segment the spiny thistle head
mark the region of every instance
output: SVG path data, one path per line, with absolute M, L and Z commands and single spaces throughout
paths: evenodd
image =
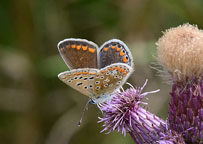
M 139 88 L 136 88 L 136 89 L 132 87 L 126 90 L 115 95 L 112 100 L 105 103 L 104 103 L 100 109 L 104 112 L 104 118 L 98 118 L 101 119 L 99 122 L 104 122 L 104 128 L 101 132 L 106 131 L 110 132 L 116 130 L 120 131 L 121 129 L 122 134 L 126 135 L 126 131 L 131 131 L 132 127 L 132 123 L 134 116 L 134 112 L 136 112 L 141 107 L 138 105 L 143 104 L 147 104 L 143 102 L 140 101 L 148 94 L 158 92 L 156 91 L 142 93 L 142 91 L 146 83 L 145 83 L 143 87 Z
M 184 25 L 176 27 L 177 28 L 172 28 L 166 31 L 163 36 L 159 39 L 157 43 L 158 49 L 158 59 L 161 65 L 166 69 L 169 74 L 172 74 L 173 78 L 177 81 L 184 81 L 187 79 L 191 79 L 195 77 L 202 77 L 203 75 L 203 31 L 198 29 L 197 27 L 189 24 L 184 24 Z
M 188 81 L 186 85 L 182 85 L 181 83 L 175 83 L 173 84 L 173 88 L 171 94 L 171 99 L 169 113 L 169 124 L 170 128 L 180 133 L 182 133 L 184 138 L 187 143 L 203 143 L 203 79 L 193 79 L 192 81 Z
M 101 120 L 98 122 L 104 122 L 103 126 L 104 128 L 101 132 L 107 131 L 107 133 L 109 133 L 113 131 L 121 131 L 122 134 L 126 135 L 127 131 L 129 133 L 135 142 L 135 143 L 139 144 L 143 144 L 143 143 L 147 144 L 158 143 L 166 144 L 170 142 L 173 144 L 173 142 L 177 142 L 181 140 L 179 137 L 175 138 L 172 134 L 168 132 L 167 127 L 166 121 L 165 121 L 141 107 L 140 104 L 147 104 L 140 101 L 148 94 L 158 92 L 156 91 L 142 93 L 142 91 L 146 83 L 145 83 L 143 87 L 139 88 L 133 88 L 133 87 L 126 90 L 115 95 L 112 100 L 108 101 L 99 108 L 103 111 L 103 118 L 98 118 Z M 183 139 L 183 142 L 179 144 L 185 144 Z

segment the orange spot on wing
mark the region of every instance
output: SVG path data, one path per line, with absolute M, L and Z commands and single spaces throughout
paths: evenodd
M 82 72 L 78 72 L 77 75 L 83 74 L 82 73 Z
M 112 71 L 112 68 L 108 68 L 109 71 Z
M 112 69 L 119 71 L 121 69 L 119 67 L 115 67 Z
M 106 71 L 107 70 L 102 70 L 101 72 L 103 75 Z
M 81 49 L 81 45 L 77 45 L 76 48 L 78 50 L 80 50 Z
M 121 51 L 122 48 L 117 48 L 116 51 Z
M 112 46 L 112 49 L 115 49 L 116 47 L 117 46 Z
M 86 46 L 82 46 L 82 48 L 85 52 L 86 51 L 88 47 Z
M 73 43 L 72 48 L 76 48 L 76 45 L 74 44 Z
M 87 50 L 91 53 L 94 53 L 95 51 L 95 49 L 94 48 L 90 48 Z
M 127 63 L 128 61 L 128 60 L 125 56 L 123 59 L 123 62 Z
M 110 48 L 106 47 L 105 46 L 104 51 L 108 51 L 108 49 Z
M 124 74 L 126 77 L 127 73 L 128 72 L 126 72 L 122 74 Z
M 123 69 L 119 70 L 122 72 L 125 72 L 125 70 Z
M 83 72 L 83 74 L 88 74 L 88 72 Z
M 97 72 L 91 72 L 88 74 L 93 75 L 97 74 L 95 73 Z
M 124 56 L 126 54 L 124 52 L 120 51 L 120 56 Z

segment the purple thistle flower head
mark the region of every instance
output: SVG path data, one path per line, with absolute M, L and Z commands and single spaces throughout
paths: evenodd
M 134 88 L 132 87 L 126 90 L 115 95 L 112 100 L 105 103 L 101 105 L 100 109 L 103 111 L 103 118 L 98 118 L 100 119 L 99 123 L 104 122 L 103 126 L 104 128 L 101 132 L 107 131 L 107 134 L 113 131 L 117 130 L 119 132 L 120 130 L 122 134 L 126 135 L 127 131 L 128 132 L 136 143 L 140 144 L 144 143 L 149 144 L 158 142 L 163 136 L 164 132 L 165 134 L 167 130 L 166 122 L 160 118 L 153 114 L 152 114 L 140 106 L 140 104 L 146 104 L 146 103 L 139 101 L 142 100 L 147 94 L 158 92 L 159 90 L 148 92 L 142 93 L 142 91 L 145 86 L 147 82 L 147 80 L 143 86 L 144 87 L 138 88 Z
M 183 133 L 186 142 L 191 143 L 202 143 L 203 141 L 203 79 L 198 79 L 194 78 L 192 81 L 188 81 L 186 85 L 177 82 L 176 84 L 174 81 L 173 88 L 171 94 L 171 100 L 169 114 L 169 124 L 170 128 L 180 133 Z
M 98 118 L 101 120 L 98 122 L 105 122 L 104 126 L 106 127 L 101 131 L 103 132 L 108 130 L 108 134 L 109 133 L 112 131 L 116 130 L 120 131 L 121 129 L 122 134 L 126 135 L 126 130 L 129 131 L 131 131 L 132 127 L 132 120 L 133 112 L 137 110 L 140 107 L 139 104 L 147 104 L 139 100 L 143 99 L 147 94 L 156 92 L 160 90 L 158 90 L 150 92 L 142 93 L 142 91 L 145 86 L 147 82 L 147 80 L 143 86 L 144 87 L 138 88 L 136 89 L 132 87 L 126 90 L 115 95 L 113 99 L 112 100 L 107 102 L 104 105 L 103 103 L 101 108 L 100 108 L 104 113 L 104 118 Z

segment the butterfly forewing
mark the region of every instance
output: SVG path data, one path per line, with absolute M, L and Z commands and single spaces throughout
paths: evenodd
M 59 79 L 61 80 L 68 85 L 85 95 L 91 98 L 94 98 L 93 88 L 94 86 L 93 84 L 96 74 L 100 70 L 95 69 L 83 68 L 85 69 L 80 69 L 74 70 L 63 72 L 58 75 Z
M 70 38 L 72 39 L 66 39 L 58 43 L 58 49 L 63 59 L 69 68 L 69 69 L 88 68 L 96 68 L 98 67 L 97 52 L 98 46 L 94 43 L 93 42 L 82 39 L 76 39 Z
M 118 63 L 114 63 L 116 64 L 112 64 L 108 66 L 107 66 L 99 71 L 99 72 L 96 76 L 93 84 L 95 85 L 94 89 L 93 89 L 96 96 L 97 97 L 99 97 L 103 95 L 107 95 L 112 93 L 117 89 L 121 87 L 127 79 L 129 77 L 133 70 L 131 67 L 126 64 Z
M 98 54 L 99 63 L 99 67 L 100 69 L 111 64 L 116 63 L 122 63 L 127 64 L 132 67 L 133 67 L 133 58 L 129 49 L 126 44 L 121 41 L 117 39 L 113 39 L 104 43 L 100 48 Z

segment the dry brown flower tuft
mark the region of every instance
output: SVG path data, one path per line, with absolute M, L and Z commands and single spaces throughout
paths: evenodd
M 195 77 L 202 77 L 203 75 L 203 31 L 198 29 L 197 26 L 192 25 L 188 24 L 184 24 L 184 25 L 176 27 L 177 28 L 172 28 L 166 31 L 163 36 L 159 39 L 157 43 L 158 49 L 158 59 L 161 65 L 167 70 L 170 75 L 171 73 L 173 77 L 176 81 L 180 81 L 184 82 L 187 78 L 191 79 Z

